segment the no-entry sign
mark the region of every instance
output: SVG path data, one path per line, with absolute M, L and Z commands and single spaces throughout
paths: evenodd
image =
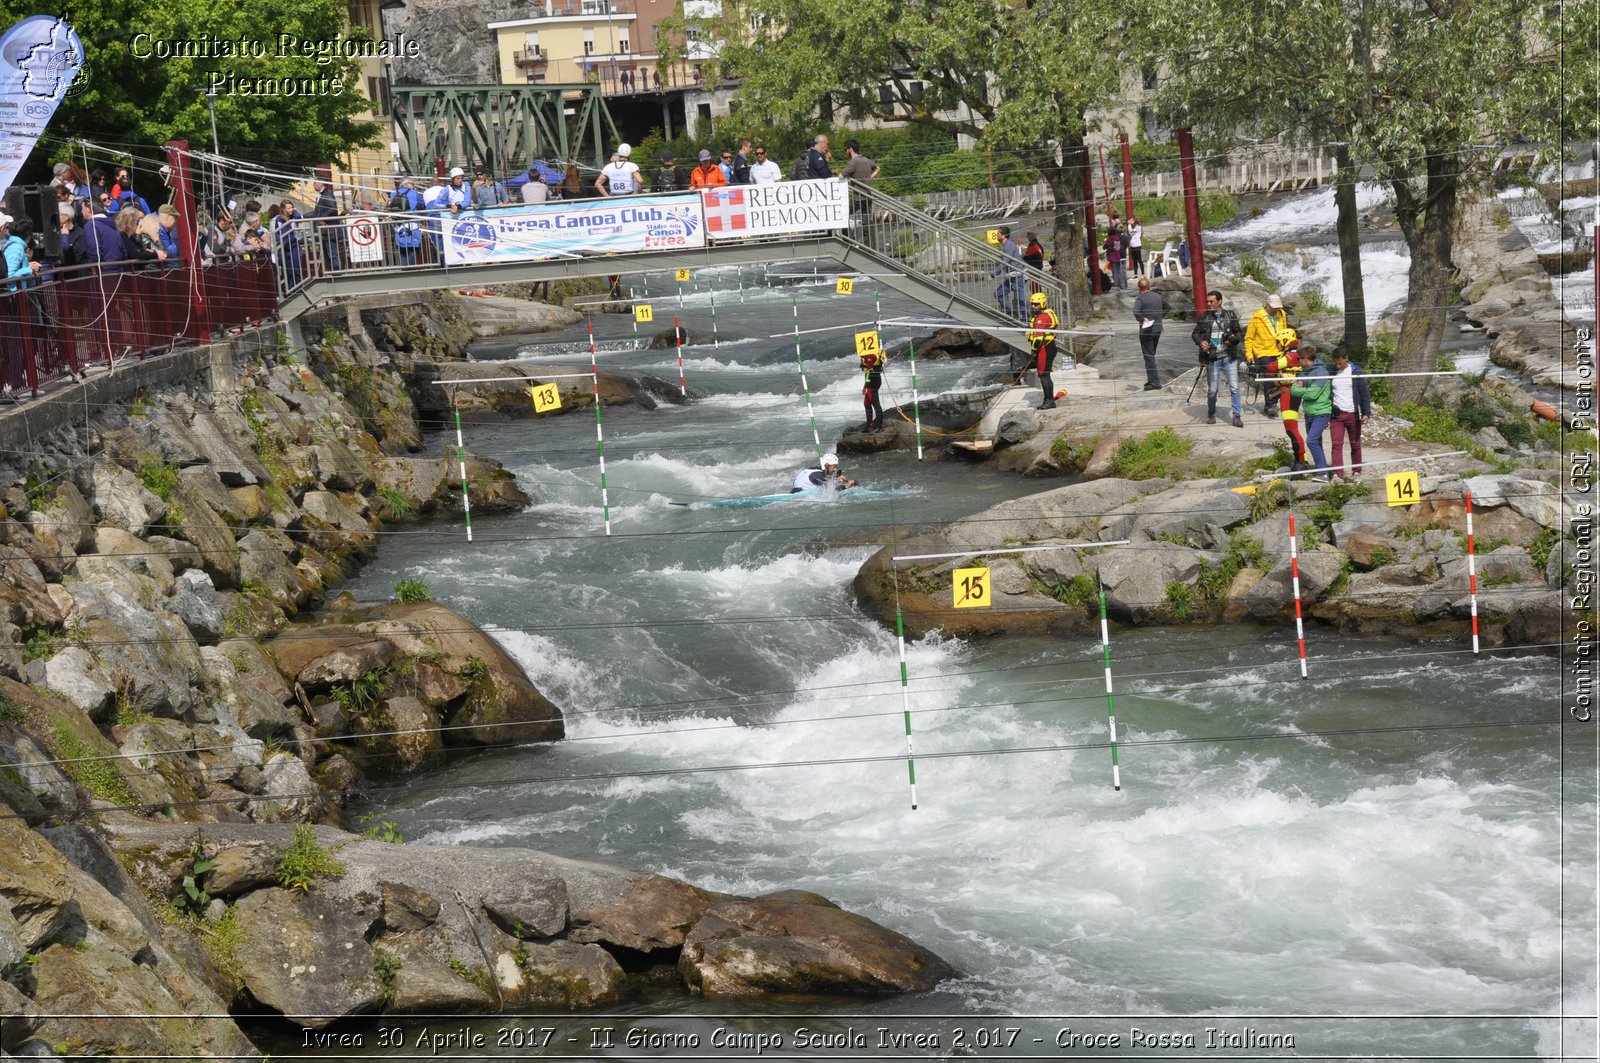
M 371 216 L 353 216 L 347 220 L 347 229 L 350 261 L 365 263 L 382 261 L 383 254 L 380 236 L 381 230 L 379 218 Z

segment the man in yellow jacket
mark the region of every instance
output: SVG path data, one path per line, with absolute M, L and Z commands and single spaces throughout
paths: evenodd
M 1261 371 L 1270 364 L 1260 360 L 1266 358 L 1277 358 L 1285 352 L 1295 332 L 1289 327 L 1281 297 L 1275 293 L 1268 295 L 1265 305 L 1251 316 L 1246 327 L 1244 345 L 1247 362 L 1256 377 L 1277 375 L 1276 366 L 1272 366 L 1270 373 Z M 1264 403 L 1263 416 L 1273 416 L 1274 399 L 1277 393 L 1276 388 L 1262 385 Z

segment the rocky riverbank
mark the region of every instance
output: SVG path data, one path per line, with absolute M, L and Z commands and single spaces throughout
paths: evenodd
M 250 1058 L 258 1054 L 229 1013 L 279 1012 L 314 1025 L 372 1012 L 473 1012 L 515 1006 L 588 1007 L 649 989 L 666 969 L 698 993 L 893 992 L 927 989 L 954 972 L 926 950 L 808 894 L 739 899 L 655 876 L 511 851 L 397 846 L 340 832 L 345 796 L 436 763 L 455 747 L 559 740 L 562 716 L 490 637 L 416 588 L 397 588 L 396 603 L 329 599 L 394 526 L 460 517 L 463 489 L 455 454 L 423 456 L 423 430 L 441 375 L 459 375 L 471 329 L 447 308 L 423 304 L 360 310 L 361 329 L 343 330 L 357 310 L 344 306 L 303 328 L 303 350 L 275 329 L 250 337 L 252 354 L 213 368 L 212 380 L 150 390 L 96 409 L 0 466 L 0 557 L 0 848 L 0 1051 Z M 467 454 L 466 485 L 475 515 L 519 509 L 530 501 L 498 462 Z M 603 400 L 654 402 L 652 386 L 602 374 Z M 572 405 L 594 401 L 586 381 Z

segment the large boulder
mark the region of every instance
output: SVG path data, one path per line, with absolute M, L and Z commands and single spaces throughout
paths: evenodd
M 0 817 L 0 851 L 7 855 L 0 863 L 0 907 L 9 907 L 19 940 L 27 951 L 33 951 L 82 918 L 73 886 L 72 869 L 66 858 L 41 836 L 14 817 Z
M 297 1024 L 319 1029 L 346 1017 L 376 1010 L 385 992 L 374 966 L 374 955 L 366 936 L 373 921 L 317 889 L 307 893 L 271 888 L 251 892 L 235 905 L 240 933 L 238 957 L 247 988 L 259 1003 L 280 1012 Z
M 616 1001 L 626 981 L 626 974 L 616 959 L 602 947 L 559 940 L 551 942 L 524 945 L 517 951 L 499 953 L 493 974 L 503 989 L 531 1004 L 566 1008 L 593 1007 Z
M 721 902 L 704 914 L 685 939 L 678 970 L 688 985 L 707 996 L 751 996 L 764 993 L 836 994 L 885 993 L 927 991 L 958 974 L 947 962 L 901 935 L 837 907 L 816 894 L 788 891 L 750 900 L 738 899 Z
M 1245 597 L 1245 605 L 1251 617 L 1262 622 L 1272 621 L 1292 612 L 1294 607 L 1292 560 L 1284 556 L 1253 586 Z M 1307 551 L 1299 556 L 1299 577 L 1302 607 L 1319 601 L 1344 570 L 1345 558 L 1342 552 L 1330 547 Z
M 193 1013 L 169 992 L 169 983 L 157 969 L 136 962 L 104 936 L 93 932 L 77 947 L 59 943 L 42 952 L 32 970 L 36 986 L 34 997 L 43 1015 L 35 1020 L 34 1035 L 54 1047 L 57 1053 L 83 1059 L 105 1054 L 120 1059 L 203 1058 L 255 1058 L 256 1050 L 225 1012 L 215 1011 L 220 1003 L 213 996 Z
M 136 535 L 143 535 L 154 520 L 165 514 L 166 506 L 157 496 L 143 485 L 136 474 L 111 462 L 99 461 L 91 469 L 92 501 L 102 521 Z
M 431 601 L 333 608 L 312 621 L 290 625 L 280 637 L 264 645 L 282 675 L 301 676 L 319 658 L 332 658 L 354 647 L 382 642 L 392 645 L 394 662 L 427 660 L 431 666 L 464 680 L 466 692 L 458 703 L 426 705 L 446 718 L 446 744 L 499 744 L 560 739 L 564 731 L 559 710 L 537 691 L 519 664 L 490 636 L 450 609 Z M 386 686 L 398 686 L 403 680 L 390 667 L 384 677 Z M 420 688 L 411 686 L 412 697 Z
M 65 557 L 75 554 L 88 552 L 94 549 L 96 525 L 92 508 L 71 479 L 64 479 L 57 484 L 54 497 L 42 510 L 30 513 L 29 522 L 34 534 L 55 552 Z
M 1144 546 L 1111 548 L 1099 563 L 1099 577 L 1104 588 L 1108 615 L 1123 623 L 1140 624 L 1169 609 L 1168 588 L 1175 583 L 1189 584 L 1199 573 L 1202 562 L 1215 560 L 1216 556 L 1165 541 Z
M 644 953 L 675 949 L 682 945 L 688 932 L 714 903 L 726 896 L 699 889 L 681 881 L 660 876 L 645 876 L 629 884 L 625 892 L 595 904 L 585 905 L 572 912 L 572 932 L 568 935 L 573 941 L 602 943 Z

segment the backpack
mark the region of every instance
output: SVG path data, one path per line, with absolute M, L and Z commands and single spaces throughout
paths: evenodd
M 809 168 L 807 162 L 807 155 L 805 151 L 802 151 L 793 168 L 791 175 L 791 180 L 806 180 L 809 176 Z

